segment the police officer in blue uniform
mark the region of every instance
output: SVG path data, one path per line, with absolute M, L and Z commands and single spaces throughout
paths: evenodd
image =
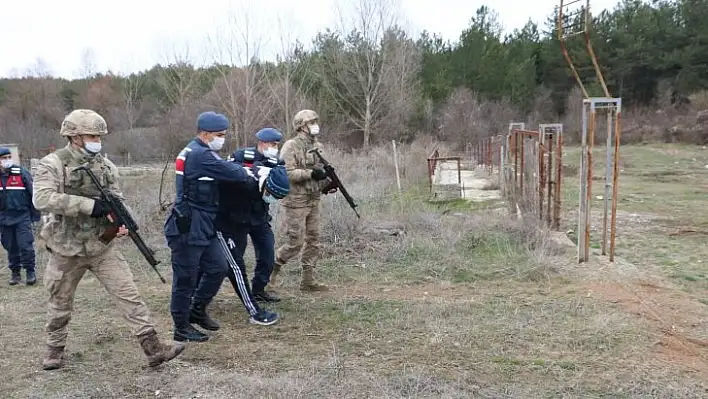
M 39 221 L 41 214 L 37 211 L 32 202 L 33 179 L 30 173 L 24 168 L 13 163 L 10 148 L 0 147 L 0 240 L 3 247 L 7 252 L 9 268 L 11 272 L 10 285 L 18 285 L 21 281 L 21 267 L 25 268 L 27 286 L 36 284 L 35 263 L 34 236 L 31 227 L 32 223 Z
M 277 302 L 281 299 L 272 293 L 264 291 L 269 282 L 275 259 L 274 247 L 275 243 L 273 231 L 270 223 L 272 219 L 269 212 L 269 204 L 258 195 L 250 199 L 250 205 L 237 208 L 245 211 L 238 215 L 238 223 L 234 223 L 234 236 L 239 237 L 236 242 L 242 242 L 242 248 L 241 255 L 245 252 L 246 236 L 250 236 L 253 244 L 256 261 L 252 283 L 252 290 L 255 300 L 263 302 Z M 278 159 L 278 146 L 283 136 L 281 132 L 273 128 L 264 128 L 255 133 L 258 140 L 257 146 L 240 149 L 233 153 L 232 160 L 246 167 L 261 166 L 272 168 L 285 163 Z M 241 256 L 240 266 L 244 269 L 243 256 Z
M 213 112 L 204 112 L 197 117 L 197 135 L 179 154 L 176 160 L 176 198 L 170 214 L 165 223 L 164 232 L 170 249 L 173 274 L 172 294 L 170 308 L 174 325 L 174 340 L 202 342 L 208 340 L 208 336 L 190 325 L 194 323 L 205 329 L 215 331 L 219 329 L 219 324 L 210 318 L 206 311 L 207 306 L 218 292 L 227 272 L 227 263 L 220 249 L 220 244 L 216 234 L 215 220 L 219 204 L 219 181 L 246 184 L 256 178 L 250 169 L 222 159 L 216 152 L 222 148 L 230 121 L 224 115 Z M 198 286 L 198 273 L 202 273 Z
M 243 257 L 247 243 L 247 236 L 250 234 L 256 253 L 257 260 L 268 268 L 268 261 L 263 258 L 268 256 L 272 265 L 274 254 L 273 236 L 268 223 L 268 204 L 283 198 L 289 193 L 289 182 L 285 168 L 281 166 L 270 168 L 259 165 L 254 165 L 250 167 L 258 169 L 259 180 L 258 184 L 249 188 L 247 194 L 243 194 L 243 189 L 236 184 L 224 183 L 220 184 L 220 206 L 217 218 L 217 234 L 230 267 L 227 275 L 236 293 L 250 315 L 249 323 L 263 325 L 271 325 L 277 322 L 278 314 L 260 308 L 256 301 L 247 281 L 245 263 Z M 254 277 L 254 286 L 259 287 L 258 282 Z M 263 288 L 258 291 L 262 294 Z

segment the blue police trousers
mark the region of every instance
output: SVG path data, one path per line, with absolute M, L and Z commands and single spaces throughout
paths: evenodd
M 6 226 L 4 225 L 0 226 L 0 241 L 8 256 L 8 268 L 13 271 L 18 271 L 23 267 L 28 271 L 35 271 L 35 261 L 34 238 L 31 226 L 29 219 L 25 222 L 21 222 L 14 225 Z
M 201 246 L 187 244 L 187 234 L 176 237 L 168 238 L 168 245 L 171 250 L 171 257 L 173 276 L 170 309 L 175 327 L 182 327 L 189 324 L 189 315 L 192 297 L 195 304 L 208 305 L 219 290 L 227 272 L 227 264 L 220 247 L 220 244 L 216 236 L 210 240 L 209 245 Z M 201 273 L 201 279 L 197 279 Z

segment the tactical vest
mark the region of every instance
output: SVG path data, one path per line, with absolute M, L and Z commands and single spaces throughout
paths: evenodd
M 324 167 L 316 155 L 307 151 L 317 148 L 324 153 L 322 144 L 316 140 L 311 140 L 302 133 L 287 141 L 283 148 L 282 157 L 288 162 L 294 163 L 288 166 L 297 169 L 311 169 L 315 167 Z M 282 206 L 291 207 L 298 207 L 311 206 L 317 203 L 321 197 L 321 191 L 327 183 L 327 180 L 317 181 L 313 179 L 306 179 L 302 181 L 291 181 L 289 194 L 284 198 L 279 201 Z
M 207 211 L 216 211 L 219 201 L 219 194 L 218 185 L 214 178 L 206 176 L 198 176 L 197 179 L 185 179 L 187 158 L 193 150 L 189 147 L 193 142 L 192 142 L 178 154 L 175 165 L 176 181 L 176 190 L 175 207 L 182 212 L 185 205 Z
M 4 182 L 2 176 L 0 176 L 0 212 L 5 211 L 28 211 L 31 199 L 27 190 L 27 185 L 22 173 L 22 169 L 18 166 L 14 165 L 9 168 L 7 177 Z
M 60 159 L 62 166 L 62 183 L 59 187 L 59 192 L 68 194 L 95 198 L 100 197 L 100 191 L 94 186 L 85 172 L 72 170 L 80 164 L 70 165 L 73 161 L 70 151 L 65 148 L 55 151 L 55 155 Z M 97 155 L 94 161 L 91 165 L 91 169 L 103 186 L 108 187 L 115 183 L 115 177 L 108 166 L 103 161 L 102 156 Z
M 55 213 L 53 219 L 45 220 L 42 230 L 41 235 L 50 251 L 65 256 L 95 256 L 105 251 L 112 243 L 107 246 L 97 239 L 111 223 L 107 218 L 93 218 L 89 215 L 81 214 L 70 217 Z M 52 153 L 60 160 L 61 166 L 59 172 L 60 183 L 58 187 L 58 193 L 93 198 L 100 198 L 100 193 L 93 185 L 85 172 L 73 170 L 81 164 L 76 162 L 69 149 L 63 148 Z M 98 155 L 91 163 L 91 169 L 103 186 L 107 188 L 116 183 L 116 178 L 113 174 L 110 167 L 104 163 L 102 156 Z

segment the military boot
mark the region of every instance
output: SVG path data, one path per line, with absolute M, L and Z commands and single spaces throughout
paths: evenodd
M 190 315 L 189 322 L 198 325 L 203 328 L 210 331 L 215 331 L 219 330 L 220 326 L 217 322 L 210 318 L 206 311 L 206 305 L 202 304 L 193 304 L 190 310 Z
M 278 287 L 281 285 L 281 281 L 278 277 L 280 272 L 281 272 L 282 264 L 280 263 L 276 260 L 276 262 L 274 263 L 272 272 L 270 276 L 269 283 L 270 287 Z
M 32 285 L 36 284 L 37 281 L 35 271 L 33 270 L 27 270 L 26 273 L 26 284 L 28 285 Z
M 13 270 L 11 273 L 11 277 L 9 281 L 9 285 L 16 285 L 20 283 L 21 281 L 21 275 L 19 270 Z
M 61 368 L 64 364 L 64 346 L 57 347 L 48 345 L 48 351 L 46 356 L 43 360 L 42 366 L 44 370 L 53 370 Z
M 329 289 L 326 285 L 319 283 L 314 280 L 314 268 L 310 267 L 303 267 L 300 288 L 301 291 L 326 291 Z
M 177 327 L 174 328 L 174 333 L 173 337 L 174 341 L 185 342 L 204 342 L 208 340 L 209 336 L 201 332 L 195 328 L 190 324 L 185 325 L 187 326 Z
M 155 330 L 152 330 L 138 337 L 141 346 L 148 359 L 148 363 L 150 367 L 155 367 L 163 363 L 170 361 L 182 353 L 185 348 L 184 344 L 179 344 L 179 343 L 171 345 L 160 342 L 158 338 Z

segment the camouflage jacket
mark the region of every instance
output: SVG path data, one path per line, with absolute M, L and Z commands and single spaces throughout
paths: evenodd
M 284 162 L 290 184 L 290 191 L 288 195 L 279 201 L 282 206 L 295 207 L 305 207 L 313 205 L 319 201 L 321 194 L 321 190 L 331 182 L 328 178 L 318 182 L 311 178 L 312 167 L 324 167 L 315 154 L 307 153 L 308 150 L 316 147 L 325 158 L 324 147 L 322 143 L 318 141 L 316 137 L 312 138 L 306 133 L 300 133 L 295 137 L 286 141 L 283 146 L 280 152 L 280 159 Z
M 68 145 L 40 159 L 36 168 L 34 181 L 33 204 L 43 215 L 40 235 L 50 252 L 63 256 L 96 256 L 106 251 L 114 243 L 104 244 L 98 238 L 111 223 L 105 218 L 94 218 L 90 216 L 94 206 L 94 198 L 100 198 L 100 194 L 85 172 L 72 170 L 87 162 L 101 184 L 122 200 L 124 198 L 118 187 L 118 170 L 114 164 L 99 154 L 92 158 Z

